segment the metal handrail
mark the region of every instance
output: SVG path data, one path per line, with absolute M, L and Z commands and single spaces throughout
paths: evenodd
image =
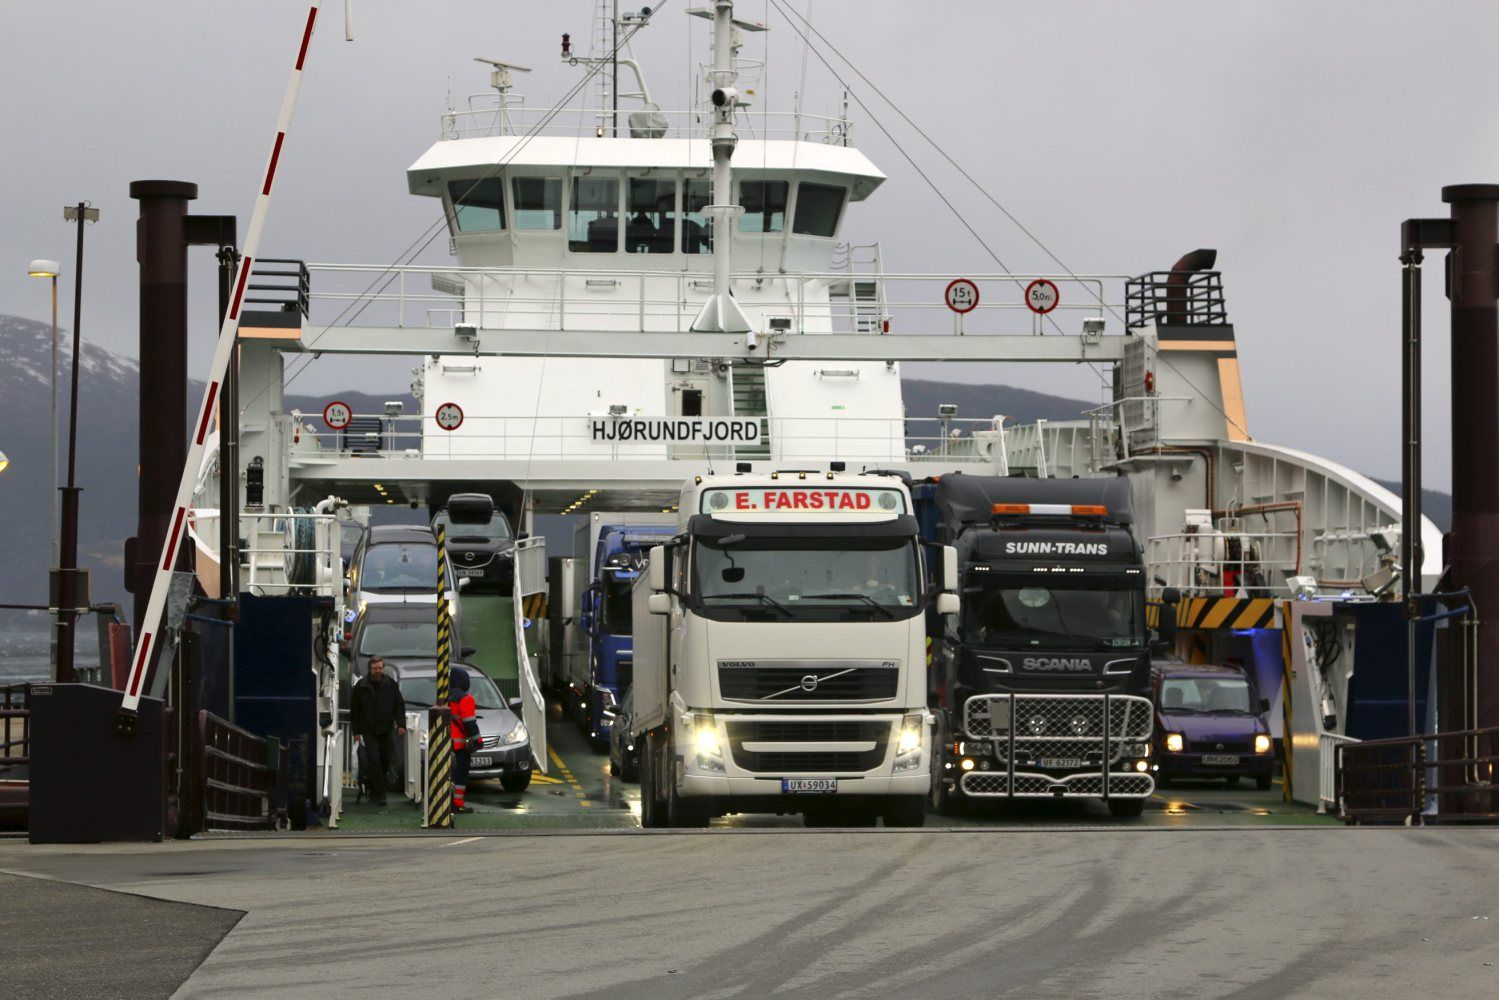
M 1274 555 L 1276 544 L 1284 542 L 1293 551 L 1299 536 L 1296 532 L 1271 532 L 1214 531 L 1198 533 L 1178 533 L 1154 536 L 1146 540 L 1146 561 L 1151 581 L 1148 586 L 1151 594 L 1157 596 L 1167 587 L 1178 589 L 1185 596 L 1237 596 L 1240 592 L 1250 597 L 1285 596 L 1283 577 L 1298 575 L 1299 565 L 1294 557 L 1278 558 Z M 1229 554 L 1231 546 L 1240 549 L 1236 557 Z M 1258 549 L 1258 555 L 1249 554 Z
M 1341 814 L 1337 769 L 1337 748 L 1341 745 L 1361 742 L 1355 738 L 1341 734 L 1325 733 L 1319 734 L 1319 796 L 1318 813 L 1326 813 L 1330 810 L 1336 814 Z
M 447 140 L 499 136 L 519 138 L 528 135 L 582 138 L 595 137 L 601 114 L 609 115 L 596 108 L 527 108 L 515 102 L 507 102 L 502 108 L 497 97 L 491 107 L 444 111 L 440 116 L 439 139 Z M 848 125 L 846 119 L 802 113 L 747 110 L 738 115 L 745 133 L 740 142 L 762 139 L 818 141 L 828 144 L 841 143 Z M 710 139 L 714 119 L 700 108 L 688 110 L 649 109 L 650 114 L 665 121 L 665 139 Z M 621 137 L 628 135 L 630 113 L 647 109 L 623 109 L 619 110 Z
M 1499 726 L 1339 744 L 1336 748 L 1337 783 L 1343 818 L 1349 823 L 1392 821 L 1415 825 L 1430 822 L 1499 822 L 1499 782 L 1495 781 L 1499 757 Z M 1470 770 L 1486 772 L 1487 780 L 1475 783 L 1468 776 Z M 1461 800 L 1461 809 L 1445 808 L 1453 800 Z M 1486 743 L 1490 752 L 1480 752 Z
M 352 303 L 390 307 L 396 327 L 452 328 L 456 323 L 576 331 L 676 332 L 685 329 L 712 290 L 711 255 L 635 255 L 629 267 L 607 267 L 613 254 L 586 255 L 588 265 L 567 268 L 398 266 L 313 263 L 306 267 L 320 279 L 309 298 L 342 312 Z M 1049 316 L 1048 326 L 1062 315 L 1090 318 L 1122 305 L 1105 290 L 1125 280 L 1121 275 L 976 274 L 965 276 L 980 288 L 980 304 L 956 324 L 943 296 L 952 275 L 923 273 L 885 273 L 881 261 L 875 274 L 833 271 L 772 274 L 745 271 L 731 276 L 732 287 L 745 306 L 791 320 L 791 332 L 859 332 L 880 336 L 886 320 L 902 328 L 916 322 L 964 335 L 995 334 L 1008 322 L 1011 334 L 1042 332 L 1022 297 L 1026 283 L 1044 277 L 1062 289 L 1062 301 Z M 852 294 L 854 281 L 874 281 L 880 321 L 860 332 L 860 307 L 870 304 Z M 336 287 L 340 277 L 359 276 L 344 290 Z M 660 268 L 639 267 L 640 259 L 660 260 Z M 447 287 L 443 291 L 430 288 L 434 275 Z
M 598 442 L 591 437 L 590 424 L 599 421 L 638 419 L 645 415 L 574 414 L 570 415 L 465 415 L 462 426 L 451 432 L 440 429 L 433 413 L 396 415 L 355 414 L 354 420 L 380 421 L 367 447 L 351 447 L 343 432 L 319 426 L 309 414 L 293 417 L 300 456 L 358 457 L 362 460 L 402 460 L 414 457 L 473 460 L 515 458 L 703 459 L 764 458 L 765 441 L 716 444 L 637 441 Z M 996 418 L 886 417 L 758 417 L 769 440 L 784 458 L 804 456 L 849 461 L 895 461 L 991 465 L 996 459 L 975 447 L 977 440 L 991 438 L 1002 455 Z M 649 419 L 671 419 L 664 414 Z

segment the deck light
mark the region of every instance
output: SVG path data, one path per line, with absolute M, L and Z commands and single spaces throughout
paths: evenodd
M 57 278 L 60 272 L 60 265 L 56 261 L 44 259 L 37 259 L 30 262 L 28 269 L 28 276 L 43 278 Z
M 0 451 L 0 472 L 4 472 L 7 467 L 8 469 L 9 460 L 3 451 Z

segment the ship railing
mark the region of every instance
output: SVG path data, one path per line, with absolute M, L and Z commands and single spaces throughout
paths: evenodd
M 527 136 L 560 136 L 574 138 L 595 138 L 614 137 L 613 112 L 590 108 L 526 108 L 510 102 L 502 108 L 496 99 L 490 106 L 448 111 L 440 115 L 439 140 L 508 136 L 518 139 Z M 746 110 L 736 116 L 736 130 L 741 140 L 795 140 L 842 145 L 849 127 L 846 119 L 801 113 Z M 713 116 L 701 109 L 687 110 L 632 109 L 618 111 L 618 137 L 623 138 L 709 139 L 715 122 Z
M 25 766 L 30 764 L 30 710 L 28 702 L 31 684 L 27 683 L 0 686 L 0 767 Z
M 993 466 L 1002 463 L 1004 452 L 1002 418 L 781 417 L 758 415 L 724 415 L 693 418 L 666 415 L 608 414 L 493 416 L 466 413 L 455 430 L 445 430 L 438 424 L 433 401 L 424 414 L 354 414 L 347 429 L 328 429 L 319 418 L 300 414 L 288 418 L 299 443 L 297 457 L 329 457 L 398 461 L 411 459 L 496 460 L 561 459 L 628 460 L 764 460 L 769 446 L 777 460 L 840 461 L 864 464 L 881 462 Z M 745 438 L 736 442 L 712 443 L 639 439 L 631 423 L 638 420 L 728 422 L 742 427 Z M 823 379 L 857 379 L 858 369 L 816 369 Z
M 1454 822 L 1499 822 L 1499 785 L 1494 780 L 1499 759 L 1499 726 L 1345 743 L 1335 746 L 1337 791 L 1341 817 L 1348 823 L 1380 822 L 1413 825 Z
M 241 513 L 239 521 L 245 542 L 240 549 L 242 568 L 241 585 L 245 590 L 258 596 L 277 596 L 298 593 L 336 594 L 343 586 L 340 537 L 340 523 L 335 515 L 296 511 Z M 218 539 L 219 512 L 190 514 L 194 537 L 211 543 Z
M 1359 742 L 1356 738 L 1340 734 L 1323 732 L 1319 734 L 1319 792 L 1318 813 L 1342 814 L 1337 777 L 1337 751 L 1339 746 Z
M 601 255 L 590 255 L 594 266 L 569 268 L 378 266 L 314 263 L 306 266 L 312 276 L 308 347 L 314 347 L 318 327 L 346 325 L 451 329 L 461 323 L 494 328 L 567 331 L 679 332 L 687 330 L 712 291 L 711 256 L 671 257 L 690 264 L 689 269 L 606 268 Z M 1122 336 L 1123 326 L 1104 315 L 1122 310 L 1123 275 L 965 274 L 979 291 L 978 304 L 962 315 L 947 306 L 947 289 L 954 275 L 884 273 L 881 267 L 872 273 L 838 270 L 781 274 L 737 273 L 730 278 L 737 300 L 770 331 L 783 329 L 790 333 L 926 333 L 970 336 L 1072 334 L 1100 338 L 1111 323 Z M 1032 312 L 1025 302 L 1025 288 L 1042 277 L 1058 286 L 1060 303 L 1046 316 Z M 1085 333 L 1083 320 L 1103 320 L 1105 327 Z
M 1206 532 L 1190 532 L 1153 536 L 1147 540 L 1146 559 L 1150 594 L 1158 597 L 1165 588 L 1175 588 L 1185 597 L 1290 597 L 1285 581 L 1301 572 L 1298 558 L 1300 535 L 1296 532 Z

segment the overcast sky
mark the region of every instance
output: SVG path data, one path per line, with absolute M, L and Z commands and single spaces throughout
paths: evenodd
M 1243 365 L 1250 431 L 1259 439 L 1316 452 L 1378 476 L 1398 475 L 1398 224 L 1407 217 L 1444 215 L 1443 184 L 1499 180 L 1499 116 L 1492 97 L 1499 8 L 1492 0 L 1215 2 L 891 2 L 880 0 L 794 0 L 821 31 L 1075 272 L 1133 273 L 1166 268 L 1187 249 L 1216 246 Z M 122 354 L 137 355 L 133 178 L 187 179 L 201 185 L 195 211 L 248 217 L 307 5 L 300 0 L 80 1 L 6 5 L 0 16 L 0 311 L 45 320 L 46 288 L 23 273 L 32 256 L 64 260 L 63 323 L 71 318 L 73 234 L 60 218 L 63 204 L 87 198 L 104 214 L 89 230 L 84 337 Z M 356 41 L 343 41 L 341 1 L 333 0 L 312 45 L 296 119 L 284 153 L 261 255 L 382 265 L 394 260 L 439 214 L 436 202 L 407 195 L 404 171 L 434 140 L 449 80 L 461 98 L 488 87 L 476 55 L 534 66 L 521 88 L 531 106 L 548 106 L 579 79 L 557 56 L 561 31 L 587 49 L 593 1 L 355 0 Z M 848 239 L 882 243 L 887 271 L 973 273 L 999 270 L 857 106 L 855 139 L 891 179 L 847 219 Z M 1043 253 L 950 170 L 883 104 L 872 109 L 1014 271 L 1055 271 Z M 683 16 L 684 2 L 668 0 L 636 46 L 658 104 L 686 107 L 694 64 L 706 58 L 706 23 Z M 1428 485 L 1446 488 L 1450 455 L 1440 258 L 1432 257 L 1428 285 Z M 788 110 L 801 73 L 802 43 L 765 0 L 745 0 L 738 13 L 772 26 L 745 48 L 772 65 L 757 100 Z M 1096 399 L 1097 377 L 1072 366 L 910 367 L 908 374 L 1001 382 Z M 297 391 L 404 389 L 410 362 L 324 362 L 297 380 Z M 193 252 L 193 373 L 203 373 L 215 332 L 211 249 Z M 806 111 L 835 112 L 841 89 L 814 57 L 808 61 Z M 436 240 L 423 261 L 446 263 L 446 239 Z

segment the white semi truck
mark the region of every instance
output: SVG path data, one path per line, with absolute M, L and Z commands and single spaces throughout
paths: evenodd
M 646 826 L 704 826 L 713 816 L 739 812 L 802 814 L 809 825 L 922 825 L 929 791 L 934 716 L 927 710 L 926 614 L 956 615 L 956 554 L 951 548 L 923 550 L 908 488 L 896 477 L 844 473 L 838 463 L 829 470 L 695 477 L 681 491 L 677 536 L 653 550 L 634 591 L 634 741 L 641 748 L 642 823 Z M 928 575 L 924 566 L 925 551 L 937 552 L 941 573 Z

